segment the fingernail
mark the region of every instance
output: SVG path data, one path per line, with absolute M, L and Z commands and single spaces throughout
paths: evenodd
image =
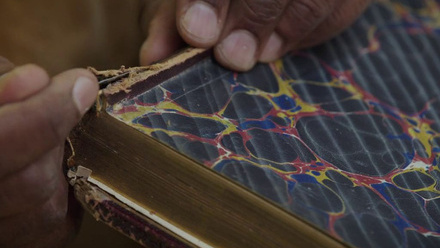
M 73 99 L 77 108 L 81 115 L 85 114 L 85 113 L 95 101 L 98 93 L 98 87 L 97 83 L 86 77 L 79 77 L 76 81 L 74 86 L 73 89 Z
M 255 55 L 257 47 L 257 42 L 255 36 L 249 32 L 244 30 L 238 30 L 234 31 L 228 36 L 218 45 L 217 49 L 220 55 L 225 62 L 235 69 L 242 70 L 247 70 L 253 67 L 255 63 Z
M 189 7 L 186 12 L 182 18 L 182 28 L 184 29 L 199 42 L 209 42 L 214 40 L 219 34 L 218 23 L 217 15 L 214 9 L 208 4 L 201 2 L 196 2 Z
M 260 55 L 259 61 L 264 62 L 271 62 L 277 59 L 282 55 L 281 53 L 281 49 L 283 44 L 283 40 L 281 38 L 277 33 L 273 32 L 269 38 L 261 54 Z

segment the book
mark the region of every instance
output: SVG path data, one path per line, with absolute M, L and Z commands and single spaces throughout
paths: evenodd
M 249 72 L 239 73 L 225 69 L 216 63 L 209 50 L 188 49 L 165 61 L 152 66 L 95 72 L 98 78 L 108 85 L 101 92 L 95 108 L 87 114 L 72 133 L 68 174 L 78 199 L 98 219 L 105 222 L 142 244 L 155 247 L 440 247 L 440 171 L 439 167 L 440 139 L 440 25 L 438 21 L 440 5 L 437 1 L 402 1 L 377 1 L 347 30 L 329 42 L 311 49 L 293 52 L 270 64 L 259 64 Z

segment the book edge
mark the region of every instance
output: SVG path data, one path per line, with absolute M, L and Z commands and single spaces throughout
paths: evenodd
M 112 190 L 104 184 L 95 179 L 91 176 L 92 171 L 86 167 L 78 166 L 75 171 L 69 169 L 68 176 L 69 182 L 74 189 L 75 197 L 87 212 L 91 214 L 96 220 L 102 222 L 131 239 L 144 246 L 151 247 L 163 247 L 164 244 L 174 247 L 193 247 L 192 242 L 187 242 L 185 239 L 179 238 L 185 235 L 176 235 L 167 225 L 163 225 L 164 221 L 157 222 L 158 218 L 154 218 L 154 211 L 147 212 L 148 210 L 135 207 L 136 204 Z M 138 233 L 141 229 L 144 235 L 137 235 L 129 230 L 136 230 Z M 136 225 L 132 224 L 134 218 Z M 132 228 L 127 228 L 128 224 Z M 207 246 L 198 246 L 201 247 L 209 247 Z
M 126 124 L 119 121 L 105 112 L 98 114 L 94 113 L 89 113 L 89 118 L 95 123 L 87 123 L 87 125 L 95 125 L 96 130 L 115 129 L 114 126 L 119 126 L 123 124 L 124 128 L 119 128 L 119 138 L 125 137 L 127 143 L 130 137 L 137 139 L 134 143 L 138 144 L 142 139 L 151 146 L 155 146 L 155 150 L 167 151 L 169 160 L 174 160 L 170 154 L 175 154 L 187 162 L 177 160 L 179 165 L 186 168 L 191 165 L 193 172 L 198 175 L 203 173 L 205 179 L 217 185 L 221 185 L 222 191 L 235 192 L 234 194 L 239 195 L 238 199 L 246 201 L 247 206 L 260 206 L 258 212 L 265 212 L 264 216 L 282 216 L 282 221 L 284 226 L 289 226 L 289 231 L 296 231 L 301 230 L 302 236 L 308 237 L 307 241 L 302 241 L 314 247 L 321 247 L 317 244 L 325 245 L 329 247 L 349 247 L 346 243 L 332 236 L 323 230 L 294 214 L 282 208 L 276 204 L 260 196 L 241 185 L 184 155 L 178 152 L 166 145 Z M 93 177 L 97 180 L 106 185 L 114 185 L 114 182 L 102 179 L 106 177 L 98 173 Z M 84 160 L 78 160 L 75 164 L 84 166 L 93 171 L 93 166 L 89 167 L 91 161 L 86 159 Z M 150 151 L 152 153 L 144 155 L 149 158 L 143 160 L 147 162 L 151 155 L 156 152 Z M 258 219 L 254 212 L 251 218 Z M 113 146 L 105 149 L 116 150 Z M 163 215 L 163 211 L 157 210 L 156 212 Z M 93 135 L 88 134 L 91 139 L 95 134 L 92 130 Z M 221 199 L 221 195 L 218 195 L 215 199 Z M 126 143 L 118 138 L 118 142 Z M 232 206 L 235 202 L 229 200 Z M 80 129 L 87 130 L 89 129 L 86 127 Z M 234 208 L 232 208 L 226 211 L 233 211 Z M 100 125 L 108 126 L 103 128 Z M 73 138 L 73 143 L 75 143 L 75 138 Z M 254 231 L 252 230 L 243 230 L 246 231 Z M 78 144 L 79 148 L 82 145 Z M 197 205 L 192 208 L 197 208 Z
M 130 72 L 126 78 L 122 78 L 101 91 L 101 95 L 97 105 L 97 112 L 92 113 L 103 121 L 102 117 L 108 116 L 116 121 L 120 122 L 106 112 L 105 107 L 109 104 L 113 104 L 128 97 L 132 97 L 148 88 L 152 87 L 171 77 L 183 70 L 191 66 L 201 59 L 206 57 L 210 52 L 202 49 L 189 49 L 160 64 L 148 67 L 137 67 L 112 71 L 95 72 L 96 76 L 103 75 L 109 77 L 126 73 L 128 69 Z M 289 212 L 272 202 L 259 196 L 248 189 L 208 168 L 191 159 L 195 165 L 202 167 L 214 175 L 219 176 L 238 187 L 243 191 L 252 194 L 256 199 L 265 201 L 271 205 L 273 209 L 280 210 L 290 216 L 291 218 L 324 235 L 324 239 L 333 240 L 335 246 L 347 246 L 344 242 L 337 239 L 314 225 L 290 212 Z M 121 123 L 134 130 L 147 139 L 153 139 L 130 126 L 121 122 Z M 155 139 L 154 141 L 164 146 L 169 150 L 187 157 Z M 144 87 L 139 87 L 137 90 L 133 90 L 135 85 L 144 85 Z M 146 82 L 153 78 L 153 83 Z M 161 74 L 167 74 L 166 77 L 161 77 Z M 177 70 L 173 70 L 176 66 L 180 66 Z M 115 193 L 115 191 L 110 189 L 109 191 Z M 161 80 L 158 83 L 157 78 Z M 101 183 L 106 187 L 104 182 Z M 140 88 L 144 90 L 139 90 Z

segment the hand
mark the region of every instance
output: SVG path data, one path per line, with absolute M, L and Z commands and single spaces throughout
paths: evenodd
M 184 41 L 191 46 L 206 48 L 213 47 L 216 59 L 224 66 L 238 71 L 249 70 L 257 61 L 264 62 L 269 62 L 279 58 L 287 52 L 292 50 L 316 45 L 331 38 L 351 24 L 363 11 L 372 0 L 229 0 L 178 0 L 176 1 L 161 1 L 154 3 L 151 9 L 155 11 L 154 17 L 150 23 L 149 35 L 140 51 L 141 64 L 145 65 L 157 60 L 162 59 L 181 47 Z
M 50 79 L 44 70 L 34 65 L 25 65 L 14 69 L 0 77 L 0 247 L 60 247 L 66 243 L 78 225 L 78 211 L 72 203 L 68 195 L 68 186 L 62 171 L 63 147 L 66 138 L 69 132 L 96 98 L 98 87 L 95 77 L 87 71 L 78 69 L 65 72 Z M 12 65 L 5 60 L 0 58 L 0 70 L 4 71 Z

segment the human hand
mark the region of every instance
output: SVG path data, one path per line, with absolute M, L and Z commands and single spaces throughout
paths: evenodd
M 269 62 L 279 58 L 287 52 L 296 49 L 304 48 L 316 45 L 331 38 L 351 24 L 363 11 L 372 0 L 262 0 L 176 0 L 174 1 L 160 1 L 153 4 L 154 16 L 150 23 L 149 35 L 142 47 L 140 54 L 141 64 L 146 65 L 169 55 L 182 46 L 182 40 L 192 46 L 204 48 L 214 47 L 214 53 L 217 60 L 223 65 L 229 68 L 240 71 L 249 70 L 257 61 L 264 62 Z
M 86 110 L 95 101 L 98 90 L 98 85 L 94 76 L 87 71 L 78 69 L 65 72 L 50 79 L 46 72 L 38 66 L 32 65 L 25 65 L 14 69 L 0 77 L 0 247 L 62 247 L 76 230 L 81 212 L 68 193 L 68 186 L 62 170 L 62 163 L 65 139 L 71 129 L 80 119 Z M 11 67 L 6 60 L 0 58 L 0 70 Z

